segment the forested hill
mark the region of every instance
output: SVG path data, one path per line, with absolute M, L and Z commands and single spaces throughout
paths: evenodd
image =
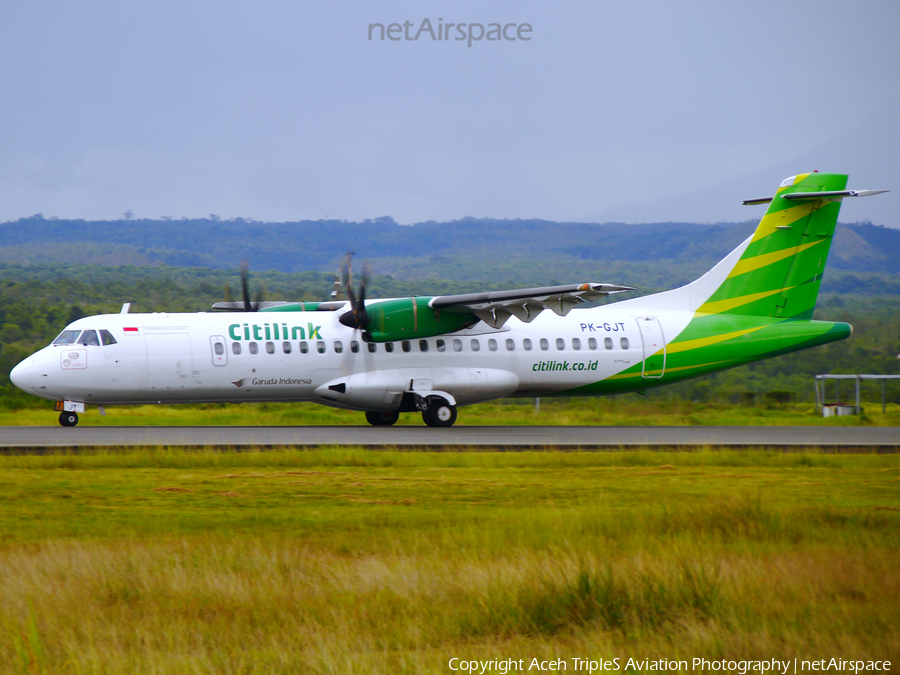
M 287 272 L 332 270 L 348 249 L 376 263 L 381 273 L 394 273 L 445 264 L 507 264 L 517 261 L 600 261 L 665 262 L 705 266 L 718 260 L 752 232 L 758 221 L 710 224 L 664 223 L 642 225 L 575 223 L 561 223 L 539 220 L 502 220 L 469 218 L 441 223 L 430 221 L 402 227 L 388 217 L 358 223 L 334 220 L 268 223 L 239 219 L 225 221 L 216 219 L 91 221 L 50 219 L 38 215 L 0 224 L 0 261 L 24 264 L 73 263 L 192 266 L 233 269 L 244 258 L 255 269 L 271 269 Z M 900 273 L 900 230 L 860 223 L 839 225 L 829 262 L 832 268 L 861 272 Z

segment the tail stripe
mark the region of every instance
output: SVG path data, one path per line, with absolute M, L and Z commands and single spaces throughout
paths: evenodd
M 721 368 L 728 364 L 734 362 L 731 360 L 727 360 L 716 362 L 697 364 L 671 368 L 666 367 L 665 374 L 695 369 L 699 369 L 715 367 Z M 629 371 L 609 376 L 603 381 L 626 379 L 634 378 L 637 379 L 645 379 L 640 369 L 635 371 Z M 661 369 L 646 371 L 650 376 L 663 374 Z
M 844 190 L 848 176 L 841 174 L 811 173 L 787 179 L 778 190 L 754 234 L 719 286 L 704 301 L 698 311 L 785 318 L 811 319 L 821 279 L 822 267 L 831 244 L 841 203 L 827 198 L 804 201 L 800 203 L 783 198 L 795 192 L 811 193 Z
M 749 272 L 757 270 L 795 255 L 823 242 L 825 240 L 820 240 L 796 246 L 793 246 L 779 251 L 775 251 L 747 258 L 742 258 L 735 266 L 727 278 L 732 278 Z
M 819 206 L 819 202 L 813 201 L 811 202 L 804 202 L 798 205 L 789 207 L 779 211 L 767 213 L 760 222 L 755 232 L 751 241 L 751 247 L 756 242 L 778 232 L 780 228 L 792 226 L 815 211 Z
M 666 349 L 668 355 L 700 348 L 746 335 L 765 327 L 763 324 L 746 329 L 725 333 L 713 335 L 712 336 L 670 343 Z
M 697 314 L 715 314 L 727 312 L 732 309 L 790 290 L 794 287 L 785 287 L 763 292 L 746 295 L 717 301 L 711 301 L 704 304 L 697 310 Z

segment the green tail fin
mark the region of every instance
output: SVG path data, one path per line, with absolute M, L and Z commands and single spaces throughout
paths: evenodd
M 841 203 L 840 199 L 818 199 L 807 197 L 790 201 L 783 196 L 793 193 L 813 193 L 845 190 L 848 176 L 842 174 L 810 173 L 791 177 L 782 183 L 749 244 L 722 284 L 697 312 L 713 314 L 721 313 L 786 318 L 811 319 L 834 232 Z

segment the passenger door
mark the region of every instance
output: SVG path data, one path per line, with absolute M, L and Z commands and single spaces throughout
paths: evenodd
M 637 318 L 637 322 L 642 342 L 643 358 L 642 377 L 649 379 L 657 379 L 663 376 L 665 369 L 666 356 L 664 336 L 660 322 L 655 318 Z

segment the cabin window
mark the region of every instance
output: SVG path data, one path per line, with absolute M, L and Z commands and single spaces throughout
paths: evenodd
M 385 351 L 391 353 L 389 352 L 393 352 L 394 348 L 394 344 L 391 342 L 387 342 L 389 343 L 385 343 Z
M 326 345 L 324 341 L 317 341 L 316 345 L 317 351 L 318 353 L 323 354 L 326 352 Z
M 523 341 L 523 349 L 526 351 L 531 351 L 532 349 L 532 343 L 530 339 L 528 338 L 524 338 Z
M 214 344 L 214 350 L 215 354 L 220 356 L 224 355 L 225 351 L 223 343 L 217 342 L 215 343 Z
M 620 344 L 622 349 L 624 350 L 628 350 L 629 348 L 629 341 L 627 337 L 622 337 L 620 340 Z
M 304 354 L 308 353 L 308 343 L 302 340 L 299 344 L 299 349 L 300 353 Z
M 439 339 L 437 340 L 436 341 L 436 348 L 438 352 L 444 352 L 446 349 L 446 345 L 444 341 L 445 340 Z
M 549 343 L 547 339 L 545 338 L 541 338 L 540 341 L 540 346 L 541 350 L 545 350 L 543 351 L 549 350 Z
M 461 352 L 463 348 L 462 342 L 458 339 L 454 339 L 453 342 L 453 350 L 456 352 Z
M 290 342 L 288 341 L 284 341 L 282 345 L 283 351 L 283 353 L 288 354 L 292 353 L 292 346 Z
M 402 350 L 407 353 L 411 351 L 411 345 L 410 341 L 406 340 L 405 340 L 401 342 Z
M 572 348 L 575 350 L 580 350 L 581 348 L 581 343 L 579 338 L 573 338 L 572 341 Z
M 340 354 L 343 350 L 343 346 L 341 341 L 337 340 L 333 341 L 333 346 L 334 352 Z
M 369 352 L 374 354 L 377 350 L 377 344 L 375 343 L 371 343 L 371 342 L 366 344 Z
M 236 342 L 232 343 L 232 350 L 233 354 L 238 355 L 242 354 L 241 353 L 241 346 L 239 342 Z
M 613 348 L 613 342 L 612 338 L 608 337 L 607 336 L 604 340 L 604 345 L 605 349 L 610 350 L 614 349 Z
M 508 351 L 514 351 L 515 349 L 515 343 L 513 339 L 507 339 L 506 342 L 506 347 Z
M 497 343 L 495 339 L 489 339 L 488 342 L 488 347 L 490 351 L 497 351 Z
M 588 339 L 588 348 L 591 350 L 596 350 L 598 346 L 595 338 L 592 337 Z
M 419 341 L 419 347 L 421 352 L 427 352 L 429 348 L 429 345 L 427 340 L 423 339 Z
M 99 346 L 99 341 L 95 330 L 86 330 L 82 332 L 82 333 L 77 342 L 80 344 L 87 346 Z
M 256 342 L 250 342 L 249 345 L 249 352 L 254 355 L 258 353 L 258 346 Z
M 116 344 L 117 342 L 112 335 L 109 330 L 101 330 L 100 333 L 101 341 L 103 345 L 107 345 Z
M 358 353 L 359 351 L 359 343 L 356 341 L 351 341 L 350 345 L 350 349 L 352 353 Z
M 476 339 L 472 339 L 470 343 L 470 346 L 472 351 L 476 352 L 480 350 L 480 344 L 478 340 Z
M 57 345 L 57 344 L 62 345 L 73 344 L 76 340 L 80 333 L 80 330 L 65 330 L 56 338 L 52 344 Z
M 565 343 L 564 339 L 560 338 L 556 338 L 556 348 L 561 351 L 565 349 Z
M 266 352 L 269 354 L 274 354 L 275 352 L 275 347 L 274 343 L 269 341 L 270 342 L 266 342 Z

